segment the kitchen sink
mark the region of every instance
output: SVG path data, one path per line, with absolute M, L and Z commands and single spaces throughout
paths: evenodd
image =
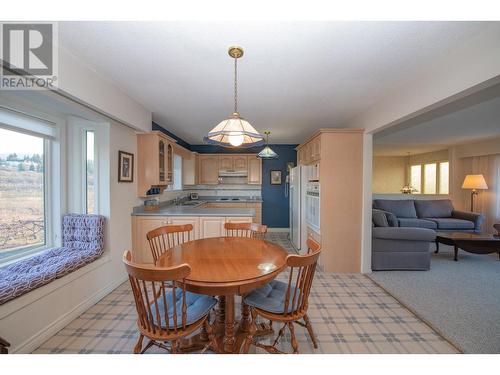
M 182 206 L 197 206 L 203 203 L 199 201 L 186 201 L 181 203 Z

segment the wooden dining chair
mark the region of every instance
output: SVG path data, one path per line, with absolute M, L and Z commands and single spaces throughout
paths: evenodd
M 205 328 L 209 341 L 202 351 L 203 353 L 209 346 L 216 349 L 217 345 L 211 324 L 209 322 L 209 313 L 218 301 L 209 295 L 203 295 L 187 292 L 185 288 L 185 279 L 191 271 L 189 264 L 183 264 L 173 267 L 156 267 L 151 265 L 133 263 L 130 251 L 126 251 L 123 256 L 123 261 L 128 273 L 137 313 L 137 324 L 140 334 L 138 341 L 134 349 L 134 353 L 141 354 L 154 345 L 167 350 L 172 353 L 178 353 L 180 339 L 190 335 L 199 328 Z M 150 338 L 143 350 L 142 345 L 144 337 Z M 170 341 L 170 347 L 163 344 Z
M 160 227 L 148 232 L 146 236 L 149 243 L 154 262 L 155 264 L 160 256 L 169 249 L 175 246 L 192 240 L 193 226 L 192 224 L 187 224 L 183 225 L 169 225 Z
M 226 231 L 226 237 L 243 237 L 264 239 L 267 232 L 267 226 L 265 225 L 254 223 L 225 223 L 224 227 Z
M 321 252 L 320 244 L 310 238 L 307 241 L 308 253 L 304 255 L 298 255 L 292 254 L 288 255 L 286 260 L 288 275 L 288 283 L 274 280 L 260 288 L 249 293 L 244 299 L 244 303 L 250 307 L 252 319 L 248 336 L 245 341 L 243 351 L 248 352 L 250 345 L 253 344 L 271 353 L 284 353 L 275 347 L 288 328 L 291 335 L 291 343 L 294 353 L 298 353 L 299 350 L 294 328 L 294 323 L 306 328 L 315 348 L 319 347 L 310 321 L 307 315 L 308 305 L 308 300 L 319 256 Z M 252 336 L 256 329 L 256 320 L 258 316 L 269 320 L 284 323 L 272 345 L 264 345 L 254 340 Z

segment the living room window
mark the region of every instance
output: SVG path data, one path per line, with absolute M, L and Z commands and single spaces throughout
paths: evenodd
M 48 171 L 47 164 L 47 153 L 49 140 L 40 135 L 30 134 L 21 130 L 17 131 L 12 128 L 0 128 L 0 260 L 24 255 L 26 252 L 45 247 L 48 241 L 47 228 L 48 207 L 47 202 L 47 175 Z
M 434 162 L 410 165 L 410 176 L 411 186 L 418 190 L 415 194 L 449 194 L 449 161 L 438 161 Z

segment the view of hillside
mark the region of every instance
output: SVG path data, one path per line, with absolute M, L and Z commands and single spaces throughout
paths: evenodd
M 11 154 L 6 157 L 0 159 L 0 253 L 16 248 L 44 243 L 44 206 L 43 173 L 43 158 L 38 154 L 20 157 L 15 154 Z

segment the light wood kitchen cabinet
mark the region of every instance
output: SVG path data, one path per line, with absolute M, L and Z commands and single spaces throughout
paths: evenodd
M 137 144 L 138 148 L 137 155 L 137 182 L 138 196 L 143 197 L 149 196 L 146 193 L 153 187 L 158 187 L 162 189 L 173 183 L 173 145 L 176 141 L 160 132 L 152 132 L 150 133 L 137 134 Z
M 172 217 L 168 217 L 168 225 L 185 225 L 190 224 L 193 226 L 193 230 L 191 234 L 191 240 L 193 240 L 201 238 L 200 235 L 200 230 L 199 217 L 176 216 L 170 216 Z
M 220 155 L 219 158 L 219 170 L 234 170 L 233 156 L 229 155 Z
M 168 217 L 156 216 L 149 217 L 132 216 L 132 250 L 134 261 L 140 263 L 153 263 L 153 259 L 146 236 L 147 233 L 152 230 L 162 226 L 168 225 Z
M 309 228 L 308 235 L 321 241 L 322 251 L 319 263 L 325 272 L 355 273 L 361 271 L 361 244 L 363 221 L 363 143 L 364 131 L 360 129 L 346 129 L 331 128 L 317 130 L 309 139 L 297 147 L 298 157 L 301 164 L 312 166 L 308 178 L 321 181 L 320 205 L 320 229 L 317 233 Z
M 183 157 L 182 166 L 182 171 L 183 185 L 194 185 L 198 184 L 199 178 L 199 156 L 197 152 L 192 152 L 189 156 Z
M 298 163 L 302 165 L 309 165 L 320 160 L 321 156 L 321 136 L 319 135 L 313 138 L 297 148 L 297 155 Z
M 201 238 L 205 238 L 218 237 L 224 236 L 224 224 L 227 218 L 223 217 L 219 217 L 205 216 L 200 218 L 200 234 Z
M 248 157 L 244 155 L 238 155 L 233 157 L 233 162 L 234 170 L 237 171 L 247 171 L 248 166 L 248 162 L 247 161 Z
M 219 156 L 219 170 L 224 171 L 230 171 L 247 172 L 247 155 L 228 155 L 224 154 Z
M 247 160 L 248 166 L 248 184 L 261 184 L 262 182 L 262 161 L 261 159 L 256 157 L 257 156 L 248 156 Z
M 218 184 L 219 180 L 219 155 L 207 154 L 205 155 L 199 155 L 199 184 Z

